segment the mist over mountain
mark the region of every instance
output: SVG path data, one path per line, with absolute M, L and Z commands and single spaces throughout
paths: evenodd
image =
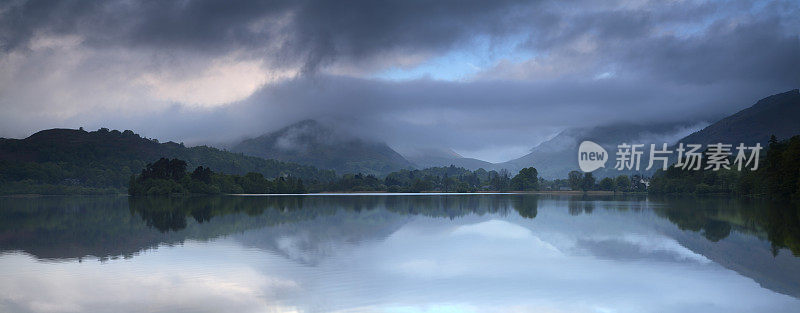
M 402 169 L 415 168 L 413 164 L 384 143 L 366 140 L 341 130 L 330 127 L 314 120 L 304 120 L 273 132 L 251 139 L 246 139 L 232 147 L 232 151 L 239 152 L 252 156 L 291 162 L 313 166 L 324 169 L 332 169 L 339 173 L 359 173 L 381 175 Z
M 594 172 L 596 177 L 613 176 L 623 174 L 652 174 L 661 164 L 657 161 L 652 170 L 645 170 L 649 161 L 649 144 L 659 145 L 666 143 L 670 146 L 679 143 L 704 144 L 723 143 L 735 146 L 741 143 L 752 145 L 758 142 L 765 147 L 771 135 L 784 139 L 800 133 L 800 93 L 796 89 L 773 95 L 760 100 L 754 105 L 707 126 L 702 123 L 679 123 L 642 125 L 632 124 L 617 124 L 594 127 L 568 129 L 532 149 L 531 153 L 510 161 L 496 164 L 497 168 L 505 168 L 514 173 L 524 167 L 534 166 L 538 169 L 540 176 L 547 178 L 564 178 L 569 171 L 577 170 L 577 153 L 580 142 L 588 140 L 598 143 L 608 151 L 610 155 L 605 167 Z M 645 144 L 639 171 L 619 171 L 614 169 L 617 146 L 623 143 L 634 144 Z
M 205 146 L 188 147 L 174 142 L 161 143 L 156 140 L 144 138 L 132 132 L 103 129 L 91 132 L 72 129 L 51 129 L 38 132 L 24 139 L 0 139 L 0 183 L 48 184 L 103 188 L 123 188 L 132 174 L 138 173 L 146 164 L 162 157 L 185 159 L 191 166 L 204 165 L 222 173 L 241 174 L 257 171 L 267 177 L 290 175 L 312 180 L 331 180 L 334 176 L 330 169 L 340 173 L 363 173 L 381 176 L 401 169 L 456 165 L 467 169 L 508 170 L 512 175 L 526 167 L 537 167 L 540 177 L 550 179 L 566 177 L 569 171 L 577 170 L 577 146 L 584 140 L 591 140 L 603 146 L 609 154 L 606 166 L 594 172 L 596 177 L 638 174 L 650 175 L 661 166 L 659 161 L 651 170 L 647 171 L 649 143 L 673 145 L 679 142 L 699 144 L 725 143 L 733 145 L 761 143 L 765 148 L 771 134 L 783 139 L 800 133 L 800 91 L 795 89 L 761 99 L 751 106 L 709 125 L 697 122 L 650 124 L 618 123 L 594 127 L 570 128 L 533 148 L 529 154 L 506 162 L 494 163 L 464 157 L 448 148 L 428 147 L 404 152 L 406 158 L 382 142 L 371 141 L 313 120 L 306 120 L 256 138 L 245 140 L 233 146 L 235 153 Z M 614 169 L 617 146 L 622 143 L 645 144 L 639 171 L 619 171 Z
M 722 143 L 736 145 L 740 143 L 750 146 L 759 143 L 763 146 L 767 145 L 770 136 L 774 135 L 779 139 L 786 139 L 800 133 L 800 90 L 796 89 L 773 95 L 760 100 L 752 106 L 720 120 L 699 131 L 695 132 L 680 140 L 680 142 L 691 144 L 705 144 Z
M 269 178 L 281 176 L 294 176 L 309 181 L 328 181 L 334 179 L 334 172 L 295 163 L 253 157 L 205 146 L 186 147 L 181 143 L 169 142 L 161 143 L 155 139 L 144 138 L 130 130 L 122 131 L 103 129 L 95 131 L 85 131 L 81 129 L 51 129 L 38 132 L 24 139 L 14 139 L 0 138 L 0 185 L 5 184 L 8 193 L 14 183 L 105 188 L 124 188 L 128 183 L 131 175 L 137 174 L 148 164 L 162 158 L 178 158 L 186 161 L 190 169 L 199 166 L 210 167 L 216 172 L 241 175 L 251 172 L 259 173 Z
M 476 170 L 480 168 L 490 170 L 495 168 L 495 164 L 493 163 L 473 158 L 464 157 L 451 149 L 447 148 L 419 148 L 412 151 L 404 152 L 404 156 L 420 168 L 437 167 L 446 167 L 452 165 L 465 168 L 471 170 Z
M 600 145 L 608 151 L 609 157 L 605 167 L 594 172 L 596 177 L 614 176 L 622 174 L 644 173 L 649 158 L 643 155 L 640 171 L 618 171 L 613 168 L 615 164 L 614 155 L 617 149 L 617 145 L 624 143 L 633 144 L 645 144 L 648 148 L 650 143 L 658 145 L 664 143 L 671 145 L 679 139 L 697 129 L 701 128 L 704 124 L 684 123 L 672 123 L 668 124 L 647 125 L 627 124 L 616 124 L 593 127 L 567 129 L 549 140 L 544 142 L 532 149 L 529 154 L 507 162 L 496 164 L 500 168 L 505 168 L 512 172 L 516 172 L 521 168 L 533 166 L 537 168 L 540 176 L 550 179 L 565 178 L 570 171 L 578 170 L 578 145 L 585 140 L 590 140 Z
M 313 118 L 351 127 L 393 147 L 435 146 L 451 148 L 469 157 L 500 162 L 521 156 L 559 130 L 623 122 L 641 124 L 707 120 L 712 121 L 744 108 L 743 101 L 800 87 L 800 2 L 791 0 L 731 1 L 580 1 L 566 6 L 559 1 L 479 1 L 466 3 L 389 1 L 384 3 L 312 1 L 238 2 L 221 7 L 219 3 L 202 1 L 148 2 L 109 0 L 90 5 L 83 1 L 21 1 L 2 1 L 0 11 L 0 137 L 22 138 L 39 130 L 59 127 L 133 129 L 149 137 L 195 145 L 238 141 L 246 136 L 254 137 L 288 123 Z

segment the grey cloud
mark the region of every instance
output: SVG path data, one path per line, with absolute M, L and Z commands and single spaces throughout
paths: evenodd
M 722 3 L 703 3 L 696 5 L 657 4 L 646 9 L 616 10 L 604 10 L 581 13 L 568 17 L 557 16 L 551 23 L 538 25 L 522 48 L 550 52 L 538 57 L 535 63 L 508 64 L 503 63 L 480 74 L 485 78 L 506 77 L 542 79 L 541 64 L 555 65 L 558 73 L 545 73 L 553 76 L 590 79 L 605 71 L 632 78 L 656 79 L 691 85 L 705 85 L 728 80 L 768 83 L 787 89 L 800 85 L 800 36 L 797 14 L 800 14 L 800 6 L 780 1 L 771 2 L 760 9 L 755 3 L 734 1 Z M 580 51 L 581 40 L 587 40 L 595 46 L 589 51 Z
M 769 2 L 762 8 L 750 1 L 681 3 L 648 2 L 646 7 L 632 7 L 624 1 L 602 3 L 579 1 L 569 4 L 533 1 L 353 1 L 344 3 L 333 1 L 222 1 L 195 0 L 178 2 L 160 1 L 14 1 L 0 7 L 0 43 L 6 50 L 23 48 L 36 34 L 47 33 L 83 36 L 84 44 L 96 48 L 119 47 L 151 50 L 166 54 L 179 53 L 223 54 L 242 50 L 275 63 L 298 63 L 312 73 L 321 66 L 337 62 L 370 62 L 389 53 L 441 53 L 458 46 L 468 46 L 475 37 L 486 35 L 499 40 L 510 35 L 527 34 L 529 40 L 518 47 L 542 54 L 564 53 L 563 48 L 588 35 L 596 39 L 600 45 L 597 57 L 607 64 L 641 60 L 636 65 L 660 69 L 652 60 L 669 60 L 673 58 L 692 58 L 676 68 L 694 69 L 696 64 L 711 66 L 718 77 L 731 72 L 720 72 L 716 63 L 728 64 L 735 70 L 738 57 L 754 55 L 751 50 L 763 47 L 768 58 L 796 62 L 797 42 L 797 5 L 782 1 Z M 688 38 L 658 34 L 682 23 L 697 28 L 714 19 L 719 19 L 705 34 Z M 752 23 L 745 21 L 733 31 L 724 30 L 726 23 L 742 23 L 742 19 L 753 19 L 753 9 L 762 18 Z M 681 71 L 680 78 L 696 77 Z
M 176 107 L 160 115 L 112 121 L 115 125 L 126 124 L 135 129 L 147 129 L 146 135 L 168 140 L 185 141 L 190 144 L 228 142 L 274 130 L 306 118 L 315 118 L 343 128 L 349 132 L 388 142 L 392 147 L 404 150 L 422 146 L 443 147 L 480 154 L 487 150 L 516 148 L 523 153 L 561 129 L 572 127 L 586 127 L 615 122 L 642 124 L 661 123 L 700 123 L 713 121 L 754 103 L 763 95 L 781 91 L 762 85 L 747 86 L 730 83 L 691 89 L 678 84 L 655 83 L 651 81 L 622 82 L 616 81 L 553 82 L 535 85 L 495 81 L 449 82 L 426 80 L 391 82 L 332 76 L 319 76 L 314 79 L 300 78 L 268 87 L 239 103 L 209 111 L 197 112 Z M 105 120 L 91 127 L 99 127 L 110 121 Z
M 259 32 L 245 29 L 248 24 L 286 6 L 273 2 L 261 2 L 185 1 L 181 2 L 155 1 L 130 2 L 126 1 L 79 1 L 17 1 L 7 5 L 2 11 L 3 22 L 2 32 L 6 48 L 16 48 L 32 39 L 39 32 L 87 36 L 87 44 L 117 46 L 121 45 L 130 46 L 148 45 L 160 48 L 171 48 L 182 47 L 196 49 L 211 49 L 215 46 L 226 49 L 230 49 L 232 44 L 240 45 L 255 39 Z
M 353 1 L 345 3 L 333 1 L 216 1 L 196 0 L 179 2 L 163 1 L 128 2 L 124 1 L 19 1 L 6 4 L 0 11 L 0 40 L 5 50 L 20 49 L 39 33 L 84 36 L 85 44 L 96 48 L 117 47 L 187 53 L 222 54 L 241 49 L 275 62 L 299 62 L 311 72 L 321 65 L 340 59 L 352 61 L 371 58 L 389 51 L 411 52 L 416 51 L 440 52 L 479 34 L 502 35 L 517 25 L 508 17 L 513 15 L 519 1 Z
M 778 21 L 765 19 L 751 22 L 745 22 L 732 26 L 722 22 L 712 25 L 705 36 L 688 39 L 683 39 L 672 36 L 632 44 L 625 54 L 624 60 L 629 60 L 631 65 L 647 71 L 649 75 L 659 76 L 672 81 L 701 85 L 728 80 L 750 81 L 764 83 L 766 82 L 787 87 L 800 85 L 800 39 L 797 34 L 787 34 L 782 32 Z
M 236 1 L 64 1 L 13 1 L 0 4 L 0 62 L 0 67 L 14 64 L 15 75 L 0 75 L 0 137 L 52 127 L 131 128 L 148 136 L 190 143 L 223 142 L 275 129 L 306 118 L 325 119 L 400 147 L 436 146 L 468 151 L 530 147 L 564 128 L 622 122 L 710 122 L 745 107 L 766 96 L 800 86 L 799 4 L 791 1 L 660 2 L 596 1 L 555 2 L 551 1 Z M 145 88 L 133 83 L 145 71 L 166 71 L 177 76 L 190 77 L 214 58 L 236 52 L 238 57 L 263 60 L 267 67 L 302 69 L 306 75 L 264 86 L 246 99 L 221 107 L 200 110 L 148 97 Z M 533 56 L 527 60 L 504 60 L 463 81 L 424 80 L 394 81 L 371 78 L 371 73 L 400 64 L 403 56 L 419 56 L 420 62 L 456 51 L 475 49 L 475 38 L 487 38 L 494 43 L 509 43 L 513 52 Z M 71 55 L 56 49 L 47 53 L 29 48 L 38 35 L 75 35 L 82 39 Z M 326 68 L 353 67 L 353 73 L 334 73 Z M 63 65 L 74 59 L 80 60 L 77 65 Z M 59 111 L 41 118 L 47 110 Z

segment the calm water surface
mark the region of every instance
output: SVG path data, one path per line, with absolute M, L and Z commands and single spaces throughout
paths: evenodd
M 313 196 L 235 196 L 175 198 L 72 197 L 0 198 L 0 312 L 800 312 L 800 259 L 792 254 L 800 252 L 798 210 L 794 207 L 726 199 L 577 197 L 522 195 L 317 195 Z

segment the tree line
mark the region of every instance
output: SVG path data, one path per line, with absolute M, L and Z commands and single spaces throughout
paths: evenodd
M 145 138 L 129 130 L 121 131 L 102 128 L 95 131 L 86 131 L 82 129 L 54 129 L 41 131 L 24 139 L 10 139 L 0 138 L 0 194 L 114 194 L 124 192 L 129 184 L 130 176 L 136 174 L 150 162 L 161 157 L 174 158 L 186 161 L 188 169 L 199 165 L 211 167 L 214 171 L 242 175 L 253 171 L 267 177 L 291 176 L 301 178 L 305 181 L 330 181 L 336 178 L 335 172 L 300 164 L 249 156 L 205 146 L 185 147 L 182 143 L 166 142 Z
M 757 170 L 753 171 L 746 169 L 740 171 L 735 168 L 717 170 L 719 171 L 706 170 L 702 159 L 700 170 L 692 171 L 671 167 L 664 171 L 659 170 L 654 176 L 651 182 L 650 192 L 658 194 L 722 194 L 744 196 L 754 196 L 785 199 L 800 199 L 800 136 L 795 136 L 780 142 L 775 136 L 771 136 L 766 152 L 766 156 L 761 159 Z
M 591 173 L 570 172 L 568 179 L 547 180 L 539 176 L 536 168 L 532 167 L 524 168 L 513 176 L 506 170 L 499 171 L 479 169 L 473 171 L 454 166 L 410 170 L 406 169 L 390 173 L 384 177 L 367 174 L 345 174 L 329 181 L 307 181 L 291 176 L 281 176 L 269 180 L 259 173 L 250 172 L 244 175 L 235 175 L 218 173 L 207 167 L 199 166 L 192 172 L 186 172 L 187 164 L 184 160 L 163 158 L 147 165 L 139 175 L 130 177 L 129 190 L 130 195 L 146 195 L 192 193 L 200 194 L 241 193 L 271 194 L 278 193 L 335 192 L 407 192 L 411 193 L 426 192 L 490 192 L 556 190 L 600 190 L 620 192 L 645 191 L 639 175 L 630 176 L 621 175 L 615 178 L 604 178 L 597 183 Z
M 215 173 L 210 168 L 199 166 L 190 173 L 186 171 L 187 163 L 179 159 L 172 159 L 162 158 L 155 162 L 147 164 L 140 174 L 130 177 L 128 192 L 131 195 L 153 195 L 176 194 L 213 194 L 228 193 L 233 194 L 246 193 L 294 194 L 307 192 L 302 179 L 289 176 L 276 178 L 271 180 L 267 179 L 260 173 L 252 172 L 242 175 Z
M 402 170 L 390 173 L 385 177 L 361 174 L 347 174 L 330 181 L 312 181 L 306 184 L 302 179 L 290 176 L 280 176 L 274 179 L 267 179 L 262 174 L 253 172 L 242 175 L 237 175 L 218 173 L 207 167 L 199 166 L 191 172 L 187 172 L 187 163 L 179 159 L 162 158 L 155 162 L 147 164 L 140 174 L 130 177 L 128 192 L 133 195 L 185 194 L 254 193 L 264 194 L 320 192 L 327 191 L 350 192 L 380 191 L 387 192 L 467 192 L 490 191 L 529 191 L 538 190 L 545 181 L 539 177 L 536 169 L 531 167 L 522 170 L 512 178 L 507 170 L 491 171 L 480 169 L 473 171 L 454 166 L 429 168 L 420 170 Z
M 587 173 L 583 173 L 578 171 L 570 171 L 566 180 L 554 180 L 555 185 L 559 187 L 567 187 L 571 190 L 584 191 L 590 191 L 594 190 L 599 191 L 628 192 L 647 192 L 647 187 L 644 181 L 645 177 L 639 174 L 631 175 L 620 175 L 616 177 L 607 177 L 603 178 L 598 181 L 591 172 Z

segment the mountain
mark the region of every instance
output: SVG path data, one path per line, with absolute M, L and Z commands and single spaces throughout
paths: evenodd
M 688 144 L 703 144 L 724 143 L 736 146 L 740 143 L 750 146 L 756 143 L 766 146 L 771 135 L 775 135 L 779 139 L 786 139 L 792 136 L 800 134 L 800 92 L 797 88 L 783 93 L 773 95 L 760 100 L 752 106 L 738 112 L 687 136 L 679 141 Z
M 258 157 L 274 159 L 308 165 L 326 169 L 332 169 L 339 173 L 359 173 L 379 175 L 383 175 L 397 170 L 414 167 L 414 165 L 384 143 L 368 141 L 326 126 L 314 120 L 304 120 L 281 129 L 255 138 L 245 140 L 233 146 L 232 151 Z
M 611 155 L 605 167 L 594 172 L 595 177 L 615 176 L 622 174 L 630 175 L 635 173 L 652 174 L 655 170 L 645 171 L 649 161 L 648 154 L 650 143 L 659 145 L 665 143 L 672 145 L 681 142 L 689 144 L 701 144 L 724 143 L 736 146 L 740 143 L 751 145 L 758 142 L 765 147 L 772 134 L 783 140 L 800 133 L 800 92 L 797 89 L 770 96 L 760 100 L 752 106 L 720 120 L 704 128 L 695 125 L 684 123 L 645 125 L 627 124 L 618 124 L 587 128 L 567 129 L 551 139 L 532 149 L 530 153 L 517 159 L 497 164 L 497 168 L 505 168 L 513 172 L 525 167 L 533 166 L 537 168 L 541 177 L 550 178 L 565 178 L 570 170 L 578 170 L 577 161 L 578 144 L 586 139 L 600 144 Z M 614 170 L 617 145 L 622 143 L 630 143 L 645 144 L 644 152 L 639 172 Z M 694 128 L 700 130 L 690 133 Z
M 269 178 L 290 175 L 308 180 L 330 181 L 336 176 L 332 171 L 319 170 L 314 167 L 242 155 L 205 146 L 189 147 L 174 142 L 160 143 L 154 139 L 143 138 L 129 130 L 122 132 L 103 128 L 97 131 L 88 132 L 81 129 L 53 129 L 40 131 L 24 139 L 12 139 L 0 138 L 0 184 L 4 184 L 7 193 L 12 183 L 67 185 L 89 187 L 106 187 L 121 188 L 127 185 L 130 175 L 139 173 L 146 164 L 155 161 L 162 157 L 177 158 L 187 161 L 189 171 L 198 166 L 209 167 L 218 172 L 233 174 L 260 173 Z
M 649 158 L 643 154 L 640 165 L 640 171 L 618 171 L 614 169 L 617 145 L 624 143 L 635 144 L 646 144 L 645 151 L 649 151 L 649 144 L 674 143 L 678 139 L 700 127 L 684 123 L 670 123 L 643 125 L 623 123 L 593 127 L 567 129 L 550 139 L 533 148 L 529 154 L 513 160 L 495 165 L 500 168 L 505 168 L 514 173 L 523 168 L 532 166 L 537 168 L 540 176 L 549 179 L 566 178 L 569 172 L 578 169 L 578 145 L 585 140 L 590 140 L 602 146 L 610 155 L 605 167 L 594 172 L 594 177 L 602 177 L 615 176 L 623 174 L 628 175 L 638 173 L 645 173 Z
M 419 149 L 405 153 L 404 155 L 407 159 L 415 164 L 420 168 L 439 167 L 447 167 L 451 165 L 471 170 L 476 170 L 480 168 L 487 170 L 494 169 L 495 165 L 489 162 L 477 159 L 464 157 L 450 149 L 444 149 L 428 148 L 426 149 Z

